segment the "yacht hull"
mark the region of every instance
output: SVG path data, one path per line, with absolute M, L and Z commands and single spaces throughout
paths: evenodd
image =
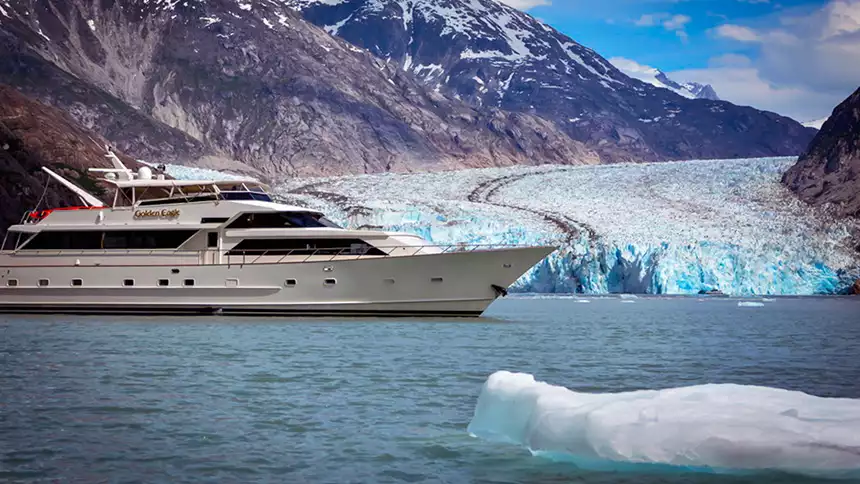
M 161 315 L 166 314 L 208 314 L 262 316 L 441 316 L 474 317 L 481 315 L 504 289 L 555 249 L 548 247 L 529 247 L 393 257 L 339 259 L 281 263 L 180 264 L 175 261 L 163 261 L 157 265 L 109 265 L 105 262 L 78 257 L 69 260 L 58 257 L 16 259 L 14 255 L 0 256 L 0 311 L 22 313 L 113 314 Z M 10 278 L 16 282 L 14 286 L 7 285 Z

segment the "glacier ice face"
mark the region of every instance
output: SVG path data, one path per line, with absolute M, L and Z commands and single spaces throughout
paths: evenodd
M 184 180 L 226 180 L 247 179 L 248 177 L 210 169 L 189 166 L 169 164 L 165 166 L 166 172 L 171 176 L 177 179 Z
M 582 467 L 607 470 L 646 465 L 658 465 L 717 472 L 774 470 L 830 477 L 860 477 L 860 400 L 816 397 L 799 392 L 743 385 L 705 385 L 674 389 L 639 391 L 611 394 L 586 394 L 536 381 L 532 375 L 500 371 L 491 375 L 484 385 L 468 428 L 471 434 L 488 440 L 524 446 L 536 454 L 575 462 Z
M 714 289 L 733 295 L 837 294 L 846 291 L 860 275 L 860 254 L 853 247 L 851 232 L 858 229 L 856 222 L 831 220 L 820 210 L 801 203 L 778 182 L 782 173 L 794 162 L 794 158 L 695 161 L 579 167 L 559 166 L 522 167 L 411 174 L 392 174 L 285 180 L 276 186 L 276 195 L 291 203 L 323 211 L 340 224 L 350 228 L 368 227 L 416 234 L 438 244 L 556 244 L 560 249 L 539 263 L 510 289 L 516 292 L 693 294 Z M 201 175 L 182 172 L 181 176 Z

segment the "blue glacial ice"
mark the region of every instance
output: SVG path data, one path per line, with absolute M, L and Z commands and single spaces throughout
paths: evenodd
M 522 446 L 541 456 L 573 462 L 581 467 L 602 470 L 682 469 L 708 472 L 779 471 L 834 478 L 860 477 L 860 400 L 815 397 L 801 392 L 742 385 L 705 385 L 672 389 L 596 394 L 580 393 L 534 380 L 533 375 L 503 372 L 492 374 L 482 388 L 468 431 L 478 438 Z
M 823 210 L 809 207 L 795 199 L 779 182 L 780 175 L 794 162 L 792 158 L 695 161 L 648 164 L 520 167 L 417 174 L 392 174 L 285 180 L 276 185 L 276 194 L 288 202 L 324 211 L 349 228 L 369 227 L 417 234 L 437 244 L 554 244 L 560 248 L 513 285 L 513 292 L 606 294 L 610 293 L 693 294 L 714 289 L 733 295 L 835 294 L 845 292 L 860 274 L 860 257 L 851 231 L 859 231 L 856 222 L 834 220 Z M 171 175 L 188 176 L 182 169 L 171 167 Z

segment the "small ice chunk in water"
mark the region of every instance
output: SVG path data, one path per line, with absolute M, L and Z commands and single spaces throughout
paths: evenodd
M 524 446 L 537 454 L 572 461 L 583 468 L 620 469 L 645 465 L 675 466 L 707 472 L 772 470 L 830 477 L 860 477 L 860 400 L 816 397 L 800 392 L 744 385 L 714 384 L 671 389 L 597 394 L 580 393 L 534 380 L 533 375 L 503 372 L 492 374 L 484 385 L 468 430 L 476 437 Z
M 739 301 L 737 305 L 739 306 L 737 307 L 763 307 L 764 303 L 756 301 Z

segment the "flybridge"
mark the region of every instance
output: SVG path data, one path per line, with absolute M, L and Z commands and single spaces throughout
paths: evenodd
M 202 226 L 213 223 L 212 220 L 227 221 L 240 210 L 250 213 L 289 212 L 294 218 L 306 213 L 318 214 L 305 208 L 275 203 L 268 193 L 268 186 L 254 179 L 210 180 L 177 180 L 168 178 L 163 172 L 163 167 L 140 166 L 136 171 L 127 167 L 109 148 L 106 157 L 111 160 L 112 168 L 90 168 L 88 172 L 104 174 L 99 181 L 112 187 L 113 202 L 107 204 L 89 192 L 48 168 L 42 168 L 51 177 L 76 195 L 81 202 L 79 206 L 41 209 L 41 199 L 35 210 L 25 214 L 21 221 L 20 232 L 34 232 L 48 216 L 55 212 L 63 212 L 64 216 L 50 218 L 51 225 L 72 225 L 91 224 L 92 220 L 84 212 L 95 212 L 95 223 L 108 225 L 134 223 L 139 227 L 147 226 L 162 227 L 179 223 L 185 226 Z M 252 202 L 239 207 L 221 205 L 226 201 L 241 201 Z M 288 221 L 294 225 L 298 223 L 296 219 Z
M 254 179 L 241 179 L 225 181 L 201 180 L 179 180 L 167 179 L 161 169 L 154 172 L 150 166 L 142 166 L 136 172 L 128 167 L 108 148 L 106 157 L 111 161 L 113 168 L 90 168 L 87 172 L 104 174 L 99 180 L 115 188 L 112 207 L 131 207 L 145 205 L 169 204 L 216 200 L 252 200 L 268 202 L 273 201 L 268 194 L 268 186 Z M 76 194 L 82 204 L 81 208 L 105 207 L 104 203 L 96 197 L 48 168 L 42 169 L 55 180 Z M 174 217 L 179 213 L 164 215 L 158 210 L 140 211 L 145 214 L 135 218 Z

